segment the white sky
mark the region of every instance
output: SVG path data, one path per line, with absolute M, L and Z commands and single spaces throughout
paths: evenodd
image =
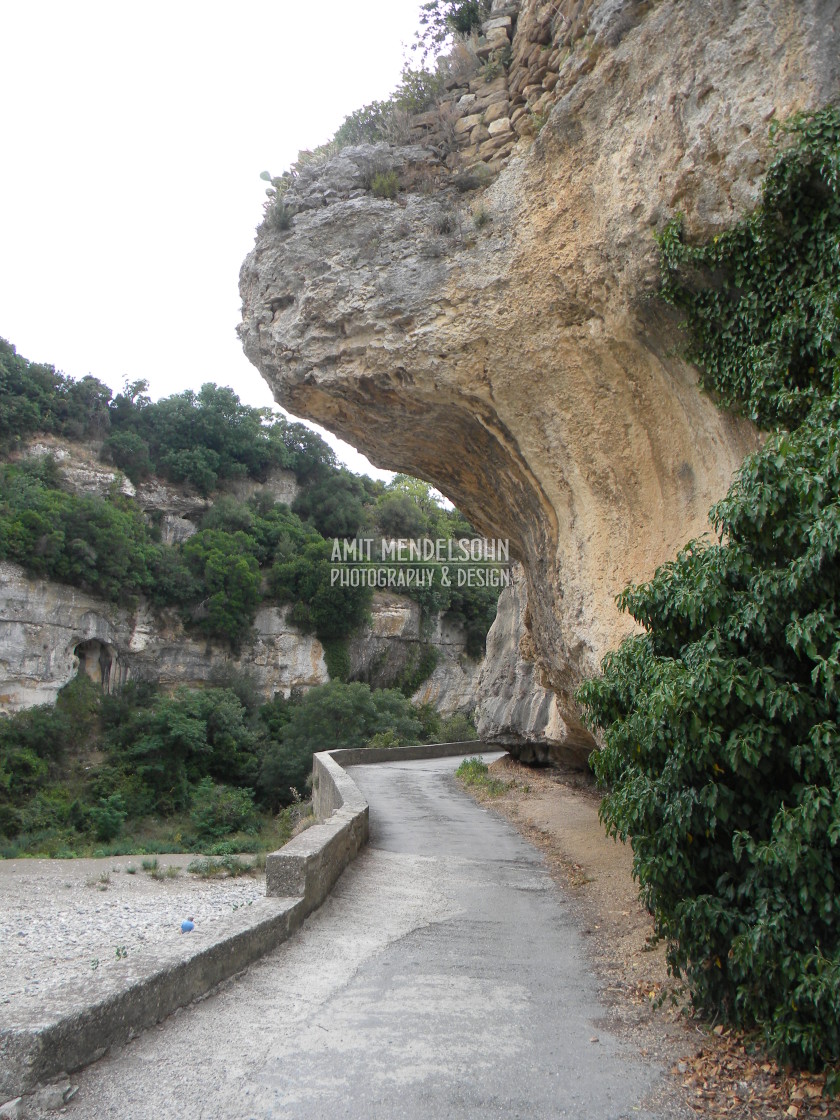
M 267 186 L 258 177 L 263 168 L 279 175 L 301 150 L 327 140 L 351 110 L 392 93 L 416 27 L 420 0 L 237 0 L 169 0 L 130 4 L 116 0 L 0 0 L 0 137 L 0 331 L 27 359 L 50 363 L 75 378 L 91 373 L 116 390 L 127 380 L 146 379 L 155 398 L 213 381 L 232 386 L 244 402 L 258 406 L 274 404 L 266 384 L 244 356 L 234 330 L 239 320 L 238 270 L 253 241 Z M 370 471 L 368 463 L 344 444 L 338 454 L 356 470 Z

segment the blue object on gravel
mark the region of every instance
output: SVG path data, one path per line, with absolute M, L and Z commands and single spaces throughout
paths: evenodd
M 182 921 L 181 926 L 181 933 L 188 933 L 194 930 L 195 924 L 191 918 L 186 920 Z

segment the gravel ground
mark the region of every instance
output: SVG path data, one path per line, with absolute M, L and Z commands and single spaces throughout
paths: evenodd
M 196 928 L 189 936 L 200 945 L 203 933 L 241 907 L 251 905 L 265 897 L 265 876 L 204 880 L 187 873 L 187 865 L 196 857 L 189 855 L 158 856 L 159 869 L 182 868 L 175 878 L 155 878 L 141 869 L 142 857 L 65 860 L 0 860 L 0 1019 L 13 1018 L 13 1013 L 49 1005 L 51 993 L 69 983 L 89 982 L 93 993 L 98 978 L 117 970 L 134 953 L 183 938 L 179 926 L 185 918 L 193 918 Z

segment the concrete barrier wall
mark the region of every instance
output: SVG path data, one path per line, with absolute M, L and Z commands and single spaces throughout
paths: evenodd
M 473 754 L 485 747 L 479 740 L 463 743 L 427 744 L 403 747 L 343 749 L 316 753 L 313 759 L 313 809 L 320 823 L 312 826 L 266 859 L 266 892 L 269 897 L 303 896 L 308 912 L 320 905 L 337 879 L 367 841 L 369 832 L 368 804 L 344 768 L 349 766 Z
M 253 915 L 249 910 L 220 924 L 209 943 L 203 944 L 199 952 L 185 957 L 181 942 L 163 949 L 152 967 L 141 968 L 126 986 L 90 997 L 78 994 L 61 999 L 48 1012 L 42 1011 L 35 1022 L 0 1026 L 0 1103 L 23 1094 L 51 1078 L 74 1071 L 98 1059 L 111 1045 L 124 1043 L 140 1031 L 151 1026 L 257 960 L 286 940 L 302 923 L 306 915 L 304 899 L 275 899 L 267 914 Z

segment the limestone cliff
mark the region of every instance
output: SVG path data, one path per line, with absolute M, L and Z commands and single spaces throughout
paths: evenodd
M 247 673 L 265 698 L 325 683 L 329 678 L 320 641 L 302 633 L 288 621 L 289 607 L 262 606 L 256 614 L 253 640 L 234 658 L 221 646 L 188 635 L 174 615 L 155 615 L 142 602 L 134 609 L 124 609 L 66 585 L 29 578 L 17 565 L 0 562 L 0 713 L 53 702 L 58 692 L 81 668 L 108 691 L 132 679 L 156 680 L 165 688 L 212 684 L 221 671 L 233 669 Z M 435 670 L 412 699 L 431 703 L 444 715 L 475 709 L 480 665 L 465 656 L 465 638 L 458 628 L 438 620 L 431 635 L 420 636 L 417 605 L 400 597 L 376 595 L 369 626 L 350 642 L 353 676 L 377 686 L 389 686 L 414 659 L 416 649 L 429 646 L 438 652 Z
M 263 226 L 241 272 L 243 345 L 283 406 L 338 433 L 382 466 L 431 479 L 487 536 L 507 537 L 526 574 L 529 638 L 521 645 L 537 665 L 538 684 L 554 689 L 565 742 L 574 756 L 592 743 L 578 723 L 570 693 L 632 626 L 617 610 L 613 598 L 628 581 L 647 578 L 688 539 L 707 530 L 707 513 L 758 436 L 750 426 L 725 414 L 697 390 L 696 371 L 679 358 L 679 323 L 656 298 L 658 267 L 653 232 L 681 210 L 691 235 L 712 235 L 753 205 L 767 160 L 769 120 L 838 98 L 840 7 L 835 0 L 556 0 L 526 0 L 495 9 L 479 46 L 486 60 L 509 45 L 510 70 L 450 80 L 446 103 L 409 130 L 410 146 L 348 149 L 297 177 L 286 196 L 293 225 L 283 232 Z M 403 190 L 396 201 L 375 197 L 369 188 L 373 169 L 397 171 Z
M 186 632 L 176 611 L 153 612 L 145 601 L 122 607 L 67 585 L 29 577 L 18 565 L 0 561 L 0 714 L 55 701 L 58 691 L 81 669 L 109 691 L 130 680 L 155 680 L 165 688 L 211 685 L 227 669 L 248 673 L 265 699 L 325 683 L 329 678 L 322 645 L 314 636 L 301 633 L 288 619 L 292 607 L 265 604 L 257 611 L 251 639 L 234 658 L 223 646 Z M 350 641 L 352 677 L 379 686 L 390 686 L 429 647 L 438 661 L 430 678 L 419 688 L 414 700 L 432 703 L 444 715 L 474 711 L 480 664 L 466 657 L 466 636 L 460 626 L 437 617 L 425 633 L 417 604 L 404 597 L 375 593 L 368 626 Z M 150 519 L 160 526 L 162 538 L 171 544 L 189 537 L 211 502 L 185 488 L 150 479 L 137 488 L 120 473 L 101 463 L 91 448 L 50 437 L 40 437 L 16 453 L 23 458 L 50 454 L 60 466 L 65 483 L 73 492 L 105 496 L 114 488 L 132 498 Z M 291 503 L 297 490 L 293 473 L 277 469 L 258 488 L 269 490 L 276 500 Z M 240 499 L 248 497 L 259 484 L 241 479 L 231 487 Z
M 560 713 L 557 694 L 542 685 L 539 671 L 530 649 L 530 636 L 526 625 L 527 599 L 524 574 L 517 564 L 511 586 L 503 592 L 499 600 L 497 616 L 487 640 L 487 649 L 477 686 L 478 704 L 476 715 L 477 730 L 482 739 L 503 744 L 523 762 L 545 764 L 558 757 L 568 764 L 584 766 L 590 751 L 589 743 L 572 728 Z

